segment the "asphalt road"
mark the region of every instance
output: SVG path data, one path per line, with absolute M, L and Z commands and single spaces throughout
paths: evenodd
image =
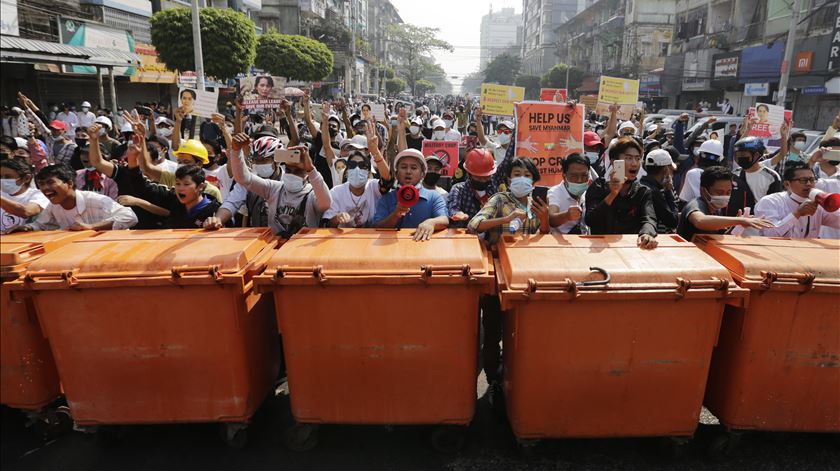
M 235 450 L 225 445 L 219 437 L 217 425 L 134 426 L 115 444 L 106 447 L 89 434 L 71 432 L 47 442 L 24 426 L 20 415 L 8 409 L 3 410 L 0 444 L 0 464 L 3 470 L 119 470 L 123 471 L 158 470 L 343 470 L 419 471 L 424 470 L 462 471 L 481 470 L 544 471 L 573 470 L 798 470 L 840 470 L 840 442 L 828 435 L 753 433 L 745 434 L 731 459 L 723 463 L 711 462 L 705 451 L 711 440 L 722 431 L 714 418 L 705 411 L 696 435 L 682 458 L 674 459 L 663 451 L 660 439 L 548 440 L 540 443 L 531 457 L 521 457 L 505 419 L 491 409 L 486 396 L 480 397 L 475 420 L 469 429 L 465 448 L 457 454 L 440 454 L 429 445 L 430 427 L 325 426 L 320 429 L 318 448 L 308 452 L 292 452 L 283 447 L 282 432 L 291 423 L 287 396 L 280 395 L 269 399 L 255 417 L 249 431 L 250 440 L 244 450 Z

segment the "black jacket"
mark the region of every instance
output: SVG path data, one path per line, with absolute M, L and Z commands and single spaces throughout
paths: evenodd
M 641 184 L 650 190 L 657 221 L 656 229 L 658 233 L 673 233 L 677 229 L 679 213 L 677 207 L 675 193 L 671 190 L 666 190 L 659 182 L 647 175 L 640 179 Z
M 747 182 L 745 170 L 741 169 L 739 173 L 733 180 L 733 186 L 729 204 L 726 213 L 727 216 L 737 216 L 738 211 L 748 207 L 753 209 L 757 201 Z M 760 172 L 764 172 L 772 175 L 774 180 L 770 185 L 767 191 L 767 195 L 782 191 L 783 187 L 781 180 L 773 171 L 761 165 Z
M 608 183 L 602 178 L 598 178 L 589 188 L 586 193 L 586 207 L 585 222 L 590 229 L 592 234 L 645 234 L 656 236 L 657 219 L 651 196 L 651 191 L 636 180 L 631 183 L 630 190 L 627 195 L 618 195 L 611 205 L 606 204 L 605 199 L 610 193 Z
M 163 228 L 201 228 L 208 217 L 214 216 L 221 204 L 211 196 L 203 194 L 209 201 L 205 205 L 188 212 L 185 206 L 178 200 L 175 190 L 169 187 L 151 182 L 144 178 L 139 169 L 130 169 L 135 196 L 170 211 L 170 215 L 164 220 Z

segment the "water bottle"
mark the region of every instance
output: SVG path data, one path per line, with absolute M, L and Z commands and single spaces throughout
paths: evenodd
M 510 222 L 509 226 L 509 230 L 511 234 L 515 233 L 520 229 L 522 225 L 522 220 L 519 218 L 517 218 Z

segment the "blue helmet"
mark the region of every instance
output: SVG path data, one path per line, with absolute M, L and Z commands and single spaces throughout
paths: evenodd
M 759 137 L 753 136 L 748 136 L 743 138 L 736 142 L 734 147 L 734 151 L 745 150 L 753 152 L 764 153 L 766 149 L 763 141 Z

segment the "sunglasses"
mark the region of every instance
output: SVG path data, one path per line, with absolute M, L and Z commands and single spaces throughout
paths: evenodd
M 370 170 L 371 167 L 369 163 L 364 162 L 360 162 L 351 160 L 346 162 L 346 167 L 347 169 L 351 169 L 360 168 L 364 170 Z
M 508 129 L 505 129 L 501 130 L 496 131 L 500 134 L 511 134 L 512 132 L 512 131 Z

